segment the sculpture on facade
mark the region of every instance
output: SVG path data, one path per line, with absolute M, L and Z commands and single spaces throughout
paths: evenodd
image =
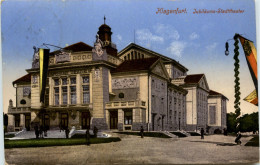
M 93 47 L 92 52 L 97 54 L 99 58 L 100 57 L 102 56 L 104 51 L 102 50 L 103 42 L 99 39 L 99 35 L 97 33 L 96 38 L 96 42 L 94 44 L 94 49 Z
M 34 46 L 33 45 L 34 52 L 32 66 L 32 68 L 38 68 L 39 66 L 39 49 Z

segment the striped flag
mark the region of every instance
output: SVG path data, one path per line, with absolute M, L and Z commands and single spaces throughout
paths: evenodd
M 239 35 L 239 38 L 245 54 L 247 63 L 250 71 L 251 76 L 253 80 L 255 87 L 256 90 L 255 90 L 245 98 L 244 99 L 244 100 L 249 102 L 255 105 L 258 105 L 258 85 L 257 64 L 257 52 L 253 42 Z
M 44 103 L 45 90 L 47 77 L 48 68 L 49 58 L 49 51 L 51 50 L 47 49 L 39 48 L 39 60 L 40 68 L 39 66 L 40 70 L 40 102 L 43 102 Z
M 255 105 L 258 105 L 258 99 L 256 90 L 255 90 L 249 94 L 245 99 L 244 97 L 244 100 Z

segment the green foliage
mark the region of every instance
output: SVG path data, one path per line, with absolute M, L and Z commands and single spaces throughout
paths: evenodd
M 15 134 L 7 134 L 9 135 L 4 135 L 4 138 L 11 138 L 15 137 Z
M 236 114 L 231 112 L 232 113 L 227 113 L 227 131 L 230 132 L 236 132 Z
M 85 145 L 86 143 L 86 139 L 84 138 L 78 138 L 76 139 L 33 139 L 15 140 L 5 140 L 4 143 L 6 149 L 9 148 L 20 148 L 35 147 L 39 147 L 56 146 L 60 146 L 79 145 Z M 117 137 L 113 137 L 111 138 L 91 138 L 90 141 L 91 144 L 105 143 L 116 142 L 121 141 L 121 139 Z
M 192 136 L 201 136 L 199 133 L 195 132 L 187 132 Z
M 252 146 L 259 147 L 259 136 L 255 136 L 257 137 L 252 137 L 254 138 L 250 139 L 250 141 L 249 141 L 244 145 L 247 146 Z
M 255 112 L 251 114 L 246 114 L 241 117 L 240 120 L 240 131 L 242 132 L 246 132 L 257 131 L 259 129 L 258 118 L 258 112 Z
M 248 132 L 257 131 L 259 129 L 258 118 L 258 112 L 255 112 L 251 114 L 246 114 L 239 118 L 240 126 L 240 128 L 239 126 L 241 132 Z M 227 114 L 227 128 L 228 132 L 236 132 L 236 114 L 231 112 Z
M 72 139 L 77 138 L 86 138 L 86 134 L 75 134 L 70 138 L 74 138 Z M 95 136 L 94 135 L 90 135 L 90 138 L 94 138 Z
M 186 137 L 188 136 L 184 134 L 179 132 L 169 132 L 179 137 Z
M 144 136 L 148 137 L 152 137 L 165 138 L 172 138 L 162 133 L 156 132 L 144 132 Z M 116 132 L 116 133 L 129 135 L 133 135 L 140 136 L 140 132 Z

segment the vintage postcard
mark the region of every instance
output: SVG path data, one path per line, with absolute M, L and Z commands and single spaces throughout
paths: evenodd
M 250 164 L 259 162 L 258 89 L 255 0 L 178 0 L 140 1 L 134 0 L 112 1 L 100 0 L 96 1 L 70 0 L 21 0 L 17 1 L 1 0 L 1 20 L 3 95 L 4 163 L 17 165 L 32 164 L 161 164 Z

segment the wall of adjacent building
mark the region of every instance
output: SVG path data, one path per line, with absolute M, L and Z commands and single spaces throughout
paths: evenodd
M 226 128 L 227 127 L 226 122 L 227 118 L 226 120 L 227 108 L 227 99 L 223 98 L 221 101 L 221 106 L 222 104 L 221 109 L 221 126 L 222 128 Z
M 227 114 L 226 104 L 227 100 L 226 99 L 222 99 L 221 96 L 217 96 L 219 97 L 209 97 L 208 100 L 208 107 L 209 109 L 208 114 L 209 112 L 208 117 L 209 117 L 208 124 L 211 128 L 210 129 L 210 133 L 214 133 L 214 130 L 218 129 L 222 130 L 222 129 L 226 128 L 226 112 Z M 210 118 L 213 117 L 209 115 L 211 115 L 210 109 L 210 106 L 215 106 L 216 111 L 215 116 L 215 124 L 210 123 Z
M 31 85 L 29 84 L 21 84 L 23 85 L 18 84 L 17 87 L 17 103 L 16 107 L 30 107 L 31 105 Z M 25 101 L 25 104 L 21 104 L 22 99 L 23 100 Z M 30 90 L 26 92 L 24 90 Z
M 181 130 L 185 130 L 186 128 L 186 96 L 182 93 L 180 92 L 176 89 L 168 88 L 168 127 L 169 130 L 175 131 L 180 129 Z
M 208 123 L 208 92 L 203 89 L 199 88 L 197 90 L 197 122 L 198 128 L 204 128 L 204 130 L 205 130 Z
M 151 115 L 152 113 L 151 119 L 154 114 L 154 120 L 151 121 L 150 130 L 152 130 L 152 127 L 154 121 L 154 130 L 166 130 L 167 128 L 167 81 L 159 78 L 156 76 L 151 76 Z
M 41 105 L 40 100 L 40 91 L 39 93 L 40 87 L 40 83 L 39 74 L 32 74 L 31 77 L 32 81 L 31 85 L 31 108 L 39 109 Z M 33 80 L 34 80 L 36 81 L 33 82 Z
M 186 114 L 187 122 L 187 126 L 189 130 L 194 130 L 193 126 L 196 125 L 197 125 L 197 97 L 196 99 L 197 95 L 197 91 L 196 87 L 188 87 L 190 88 L 185 88 L 188 92 L 188 94 L 186 96 Z

